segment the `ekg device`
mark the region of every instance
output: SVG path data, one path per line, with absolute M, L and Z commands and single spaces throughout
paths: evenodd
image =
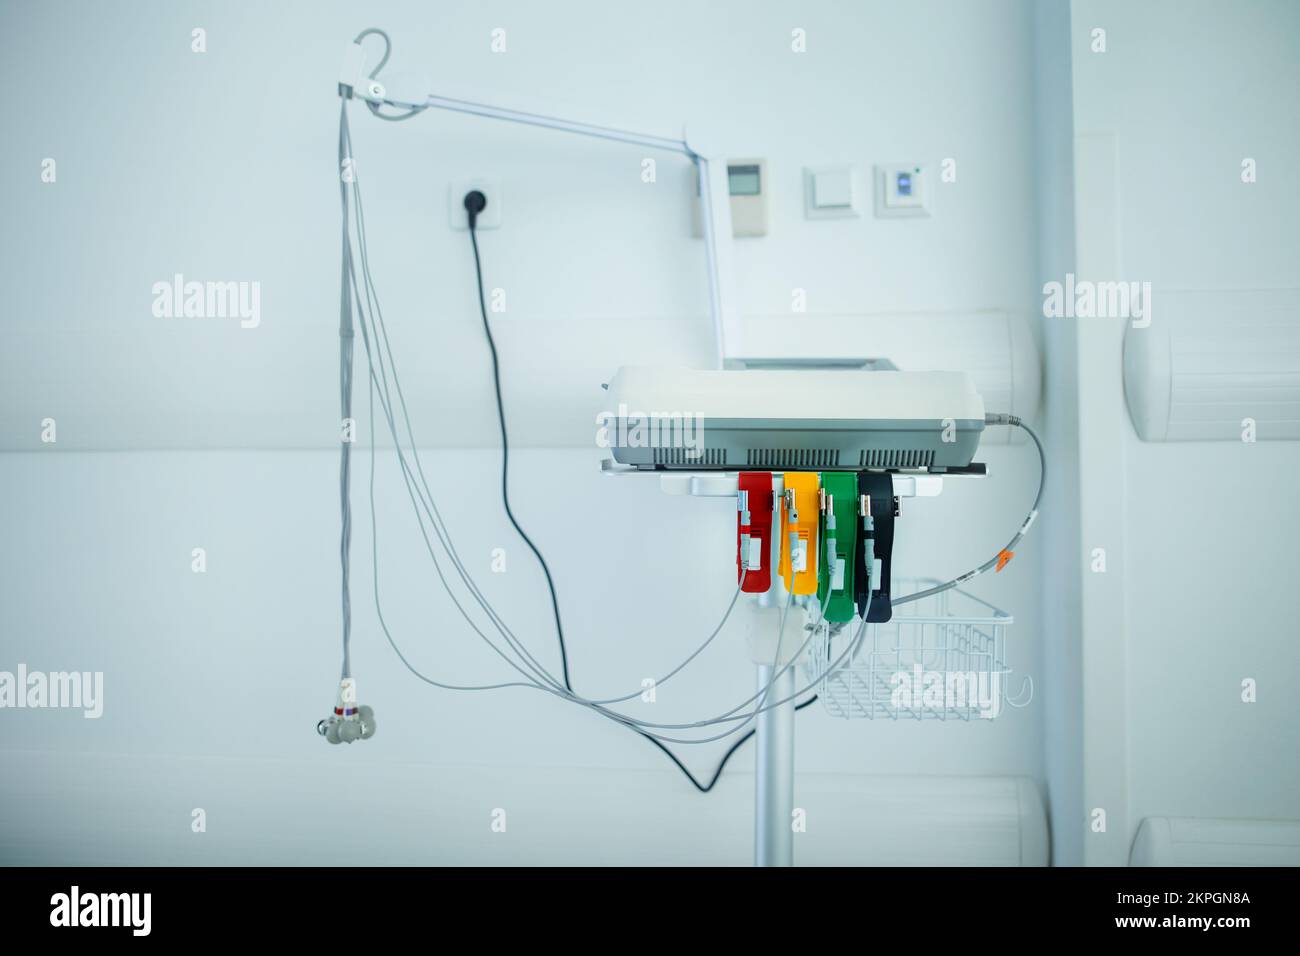
M 602 416 L 615 462 L 646 469 L 921 470 L 941 473 L 970 469 L 985 425 L 984 402 L 965 372 L 838 369 L 817 371 L 780 369 L 708 370 L 620 367 L 608 384 L 607 407 Z

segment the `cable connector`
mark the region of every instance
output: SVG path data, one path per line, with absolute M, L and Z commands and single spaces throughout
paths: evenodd
M 869 495 L 859 495 L 859 514 L 861 518 L 863 528 L 868 534 L 868 536 L 872 536 L 874 532 L 874 520 L 871 507 L 871 499 Z
M 469 230 L 475 230 L 477 219 L 486 207 L 488 198 L 477 188 L 466 193 L 463 200 L 463 204 L 467 212 Z
M 985 417 L 985 425 L 1004 425 L 1019 426 L 1023 423 L 1019 417 L 1008 413 L 987 413 Z
M 318 722 L 316 731 L 331 744 L 350 743 L 363 739 L 368 739 L 375 734 L 376 726 L 373 708 L 357 704 L 355 679 L 348 677 L 341 680 L 333 713 L 329 717 Z
M 741 572 L 750 571 L 750 535 L 749 530 L 751 518 L 748 503 L 748 491 L 742 489 L 737 492 L 737 503 L 739 536 L 738 559 Z

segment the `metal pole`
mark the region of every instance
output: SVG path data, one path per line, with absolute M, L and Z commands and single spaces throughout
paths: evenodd
M 695 157 L 700 181 L 700 197 L 705 245 L 709 274 L 710 308 L 715 337 L 716 368 L 726 368 L 729 357 L 739 354 L 741 349 L 741 328 L 737 317 L 732 258 L 732 230 L 728 166 L 725 158 Z
M 793 808 L 795 703 L 792 699 L 782 705 L 763 712 L 757 718 L 756 739 L 755 866 L 793 866 L 793 841 L 792 818 Z M 795 667 L 789 667 L 776 681 L 768 695 L 769 701 L 791 698 L 795 691 Z M 759 691 L 772 679 L 773 668 L 771 664 L 760 664 L 757 668 Z
M 561 117 L 512 109 L 471 101 L 430 94 L 423 103 L 413 105 L 452 111 L 572 133 L 684 154 L 694 158 L 694 153 L 682 138 L 669 135 L 657 135 L 598 124 L 566 119 Z

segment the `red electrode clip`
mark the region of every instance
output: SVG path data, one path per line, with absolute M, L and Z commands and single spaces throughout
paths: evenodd
M 750 593 L 765 593 L 771 588 L 771 542 L 773 507 L 772 474 L 765 472 L 741 472 L 739 476 L 737 502 L 738 513 L 737 554 L 738 580 L 742 582 L 742 591 Z

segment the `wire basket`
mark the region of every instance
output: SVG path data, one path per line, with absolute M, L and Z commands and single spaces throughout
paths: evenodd
M 895 609 L 891 622 L 868 625 L 852 655 L 832 667 L 862 630 L 860 622 L 837 625 L 820 624 L 813 637 L 805 668 L 810 683 L 817 684 L 819 698 L 829 715 L 846 719 L 864 718 L 961 720 L 992 719 L 1000 714 L 1005 704 L 1023 708 L 1032 698 L 1033 680 L 1024 677 L 1017 698 L 1007 695 L 1011 672 L 1006 663 L 1006 632 L 1013 616 L 956 587 Z M 895 581 L 895 594 L 904 595 L 942 583 L 936 580 Z

